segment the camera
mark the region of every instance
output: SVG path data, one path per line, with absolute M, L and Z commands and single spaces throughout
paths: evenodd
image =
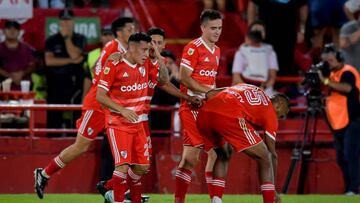
M 320 88 L 321 84 L 321 80 L 320 80 L 318 72 L 320 71 L 324 76 L 328 76 L 330 75 L 330 71 L 329 64 L 326 62 L 323 61 L 317 64 L 313 64 L 309 70 L 309 71 L 305 73 L 303 82 L 301 83 L 304 85 L 310 88 Z

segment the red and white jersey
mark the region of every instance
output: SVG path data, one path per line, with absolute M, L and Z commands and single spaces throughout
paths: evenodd
M 219 64 L 220 54 L 220 48 L 216 46 L 212 49 L 207 45 L 201 37 L 192 41 L 188 44 L 184 48 L 180 65 L 192 71 L 191 77 L 200 84 L 211 88 L 215 88 L 215 81 Z M 182 84 L 181 83 L 180 89 L 183 93 L 192 96 L 198 96 L 202 98 L 206 98 L 204 93 L 194 92 L 192 91 Z M 180 108 L 188 107 L 187 103 L 183 99 Z
M 144 65 L 132 64 L 125 59 L 121 61 L 108 61 L 100 75 L 100 79 L 98 83 L 98 87 L 105 89 L 108 93 L 109 96 L 112 101 L 128 109 L 135 111 L 139 117 L 138 121 L 136 123 L 132 123 L 123 117 L 120 113 L 113 110 L 105 110 L 107 126 L 116 129 L 122 130 L 128 132 L 136 132 L 143 126 L 139 123 L 148 119 L 146 114 L 144 114 L 145 110 L 146 101 L 148 97 L 148 79 L 149 75 L 148 68 L 144 63 Z
M 97 62 L 95 67 L 94 76 L 92 81 L 92 85 L 89 91 L 85 97 L 83 102 L 83 106 L 82 109 L 87 110 L 91 109 L 95 110 L 99 110 L 101 109 L 101 105 L 96 101 L 96 92 L 99 79 L 101 70 L 103 69 L 103 67 L 107 60 L 110 55 L 117 52 L 124 53 L 126 52 L 126 50 L 119 40 L 115 39 L 112 40 L 105 45 Z
M 205 105 L 200 109 L 203 111 L 215 112 L 224 116 L 232 118 L 245 118 L 245 120 L 257 127 L 265 131 L 266 134 L 275 140 L 276 134 L 278 127 L 278 121 L 277 116 L 270 99 L 261 89 L 255 86 L 243 83 L 241 83 L 234 86 L 227 88 L 214 97 L 207 101 Z

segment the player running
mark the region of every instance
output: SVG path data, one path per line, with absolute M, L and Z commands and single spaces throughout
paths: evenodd
M 180 76 L 181 84 L 180 88 L 182 92 L 191 96 L 197 96 L 204 98 L 206 92 L 215 88 L 215 80 L 219 66 L 220 50 L 215 44 L 219 39 L 222 29 L 222 16 L 218 11 L 212 10 L 204 10 L 200 17 L 202 35 L 185 46 L 180 65 Z M 185 197 L 188 187 L 191 182 L 192 169 L 197 165 L 199 159 L 199 155 L 204 143 L 202 137 L 199 133 L 196 126 L 196 120 L 198 111 L 188 104 L 186 101 L 182 100 L 180 105 L 179 114 L 182 125 L 183 139 L 183 149 L 182 158 L 176 172 L 176 176 L 175 203 L 182 203 L 185 201 Z M 216 153 L 213 151 L 208 151 L 208 158 L 205 170 L 206 179 L 210 196 L 212 196 L 212 177 L 213 165 L 216 159 Z
M 39 198 L 42 199 L 44 195 L 44 190 L 50 177 L 65 166 L 85 152 L 86 152 L 92 142 L 101 131 L 103 131 L 105 123 L 105 119 L 103 111 L 100 104 L 96 100 L 96 95 L 97 85 L 102 66 L 110 55 L 115 52 L 119 52 L 124 53 L 126 50 L 128 37 L 134 32 L 134 21 L 132 18 L 122 17 L 113 21 L 111 28 L 116 38 L 108 43 L 104 48 L 95 69 L 94 76 L 92 83 L 93 83 L 88 93 L 84 99 L 82 110 L 83 112 L 81 118 L 76 121 L 78 132 L 75 143 L 66 148 L 47 165 L 44 169 L 40 168 L 36 168 L 34 172 L 35 178 L 35 190 Z
M 211 91 L 206 95 L 209 99 L 199 111 L 197 122 L 198 128 L 204 139 L 205 145 L 205 150 L 215 149 L 219 156 L 222 156 L 222 150 L 219 150 L 226 142 L 230 144 L 236 152 L 243 152 L 255 160 L 258 163 L 260 188 L 262 192 L 264 203 L 274 203 L 277 196 L 276 202 L 281 202 L 280 198 L 276 194 L 275 185 L 277 165 L 277 155 L 275 149 L 275 143 L 276 133 L 278 129 L 278 118 L 286 116 L 289 111 L 288 100 L 284 95 L 278 94 L 271 98 L 266 95 L 263 90 L 255 86 L 242 83 L 222 90 L 215 90 Z M 214 196 L 212 203 L 222 203 L 223 190 L 216 190 Z M 225 163 L 221 159 L 217 159 L 214 169 L 216 175 L 218 168 L 223 168 Z M 261 137 L 257 130 L 263 130 L 265 134 Z M 222 179 L 226 178 L 223 175 Z M 219 181 L 218 184 L 223 184 Z

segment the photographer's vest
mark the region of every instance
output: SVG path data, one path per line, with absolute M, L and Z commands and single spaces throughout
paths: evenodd
M 327 98 L 326 103 L 326 110 L 328 119 L 331 126 L 334 130 L 338 130 L 343 128 L 347 126 L 349 123 L 349 117 L 347 103 L 347 97 L 344 95 L 336 91 L 332 91 L 329 97 Z M 335 72 L 331 72 L 330 79 L 331 81 L 340 83 L 341 78 L 342 74 L 346 71 L 350 71 L 355 77 L 355 83 L 358 90 L 360 91 L 360 78 L 359 74 L 355 68 L 349 65 L 344 65 L 344 67 L 339 70 Z M 360 99 L 360 93 L 359 95 L 359 101 Z

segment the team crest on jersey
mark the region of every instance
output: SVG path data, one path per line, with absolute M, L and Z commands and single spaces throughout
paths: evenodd
M 127 157 L 127 151 L 121 151 L 120 154 L 125 160 Z
M 93 129 L 89 127 L 87 130 L 88 135 L 89 135 L 93 134 L 94 130 Z
M 104 70 L 104 74 L 108 74 L 110 72 L 110 68 L 108 67 L 107 66 Z
M 189 54 L 187 55 L 193 55 L 195 51 L 193 48 L 189 48 L 187 53 Z
M 144 67 L 142 65 L 140 68 L 139 66 L 139 71 L 143 77 L 145 77 L 146 71 Z

